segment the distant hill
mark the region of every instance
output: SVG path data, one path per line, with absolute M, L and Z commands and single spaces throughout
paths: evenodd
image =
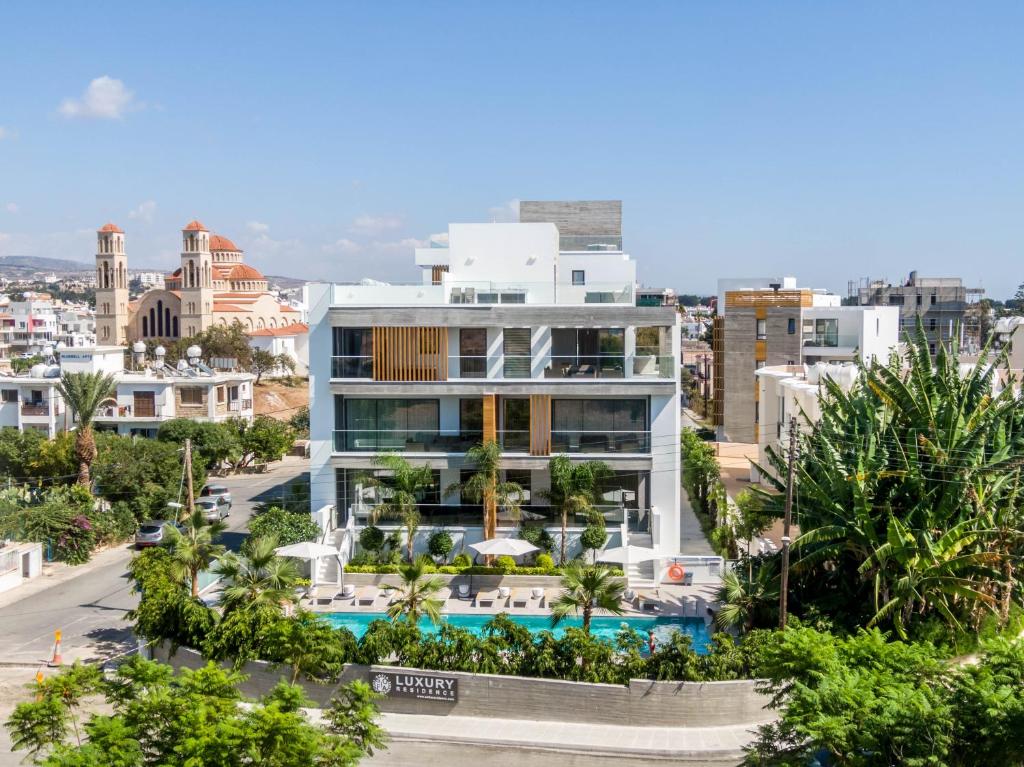
M 57 258 L 22 256 L 0 256 L 0 276 L 10 280 L 29 279 L 42 275 L 54 273 L 59 277 L 80 274 L 84 272 L 92 272 L 94 266 L 90 263 Z M 268 281 L 282 289 L 300 288 L 307 280 L 283 276 L 267 276 Z M 129 269 L 130 273 L 138 271 L 159 271 L 151 269 Z
M 38 272 L 73 273 L 92 271 L 93 265 L 88 263 L 58 258 L 22 256 L 0 256 L 0 274 L 10 277 L 14 274 L 25 276 Z

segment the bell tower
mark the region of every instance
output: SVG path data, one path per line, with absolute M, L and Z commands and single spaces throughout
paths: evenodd
M 194 220 L 183 229 L 183 247 L 181 257 L 181 322 L 180 333 L 181 337 L 189 337 L 209 328 L 213 323 L 213 279 L 209 232 L 201 222 Z
M 96 292 L 96 332 L 98 345 L 123 345 L 127 343 L 128 305 L 128 279 L 124 232 L 113 223 L 108 223 L 98 230 L 96 260 L 97 275 Z

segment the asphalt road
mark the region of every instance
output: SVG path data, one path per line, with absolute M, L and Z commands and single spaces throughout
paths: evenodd
M 26 590 L 26 597 L 0 608 L 0 664 L 33 664 L 50 659 L 55 629 L 63 632 L 63 654 L 65 659 L 100 660 L 130 649 L 135 643 L 123 619 L 124 613 L 138 603 L 127 579 L 126 566 L 134 552 L 127 546 L 115 551 L 102 552 L 93 562 L 78 569 L 79 574 L 42 590 Z M 308 460 L 289 457 L 264 474 L 233 477 L 215 480 L 231 489 L 233 504 L 223 541 L 234 550 L 244 541 L 248 522 L 256 505 L 281 498 L 286 484 L 295 481 L 308 471 Z

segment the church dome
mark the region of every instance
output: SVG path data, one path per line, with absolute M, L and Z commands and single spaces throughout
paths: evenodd
M 108 222 L 97 231 L 100 233 L 123 233 L 123 230 L 116 225 Z
M 183 231 L 208 231 L 206 227 L 202 223 L 197 220 L 193 220 L 184 227 Z
M 224 251 L 237 252 L 241 252 L 241 249 L 239 248 L 229 239 L 220 235 L 213 234 L 210 238 L 210 248 L 211 252 Z
M 243 280 L 265 280 L 264 276 L 260 271 L 249 265 L 240 263 L 233 267 L 228 275 L 228 279 L 232 281 Z

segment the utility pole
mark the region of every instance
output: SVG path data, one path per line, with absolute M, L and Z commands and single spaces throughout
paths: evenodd
M 186 509 L 188 518 L 191 518 L 194 508 L 194 494 L 192 468 L 191 439 L 187 438 L 184 441 L 183 451 L 184 449 L 183 458 L 184 468 L 187 491 Z
M 797 422 L 795 416 L 791 416 L 788 430 L 789 440 L 786 496 L 782 542 L 782 558 L 780 592 L 780 621 L 779 626 L 783 631 L 786 627 L 788 607 L 788 584 L 791 540 L 790 535 L 794 486 L 795 463 L 797 444 Z

